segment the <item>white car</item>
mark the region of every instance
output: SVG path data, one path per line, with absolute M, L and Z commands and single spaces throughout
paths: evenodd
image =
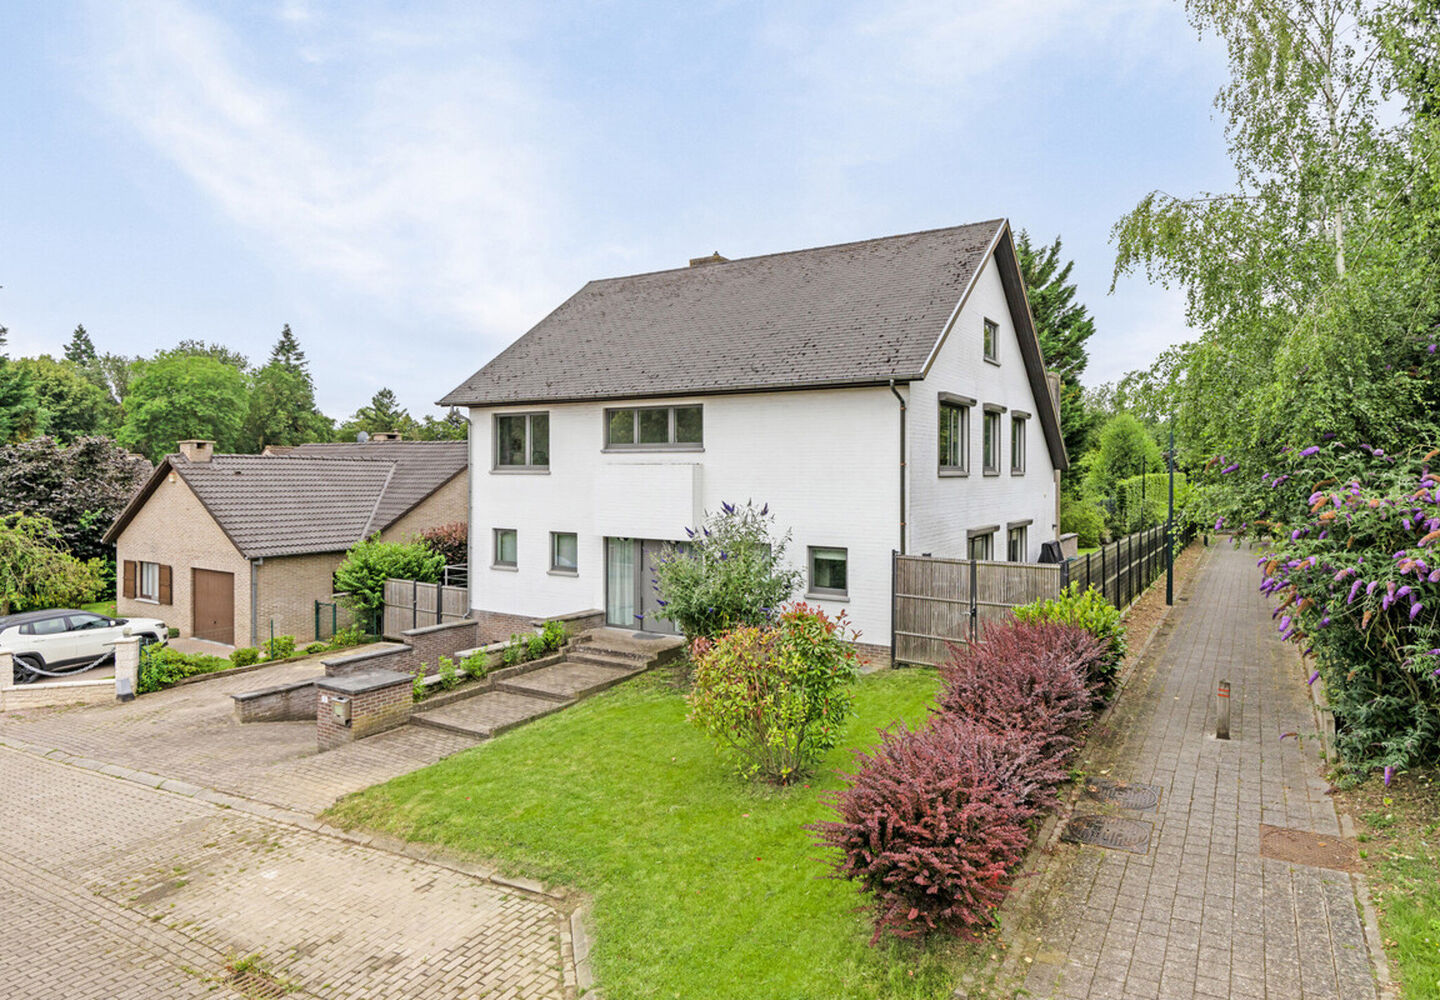
M 77 609 L 58 609 L 18 613 L 0 618 L 0 648 L 14 653 L 14 677 L 16 683 L 29 683 L 44 677 L 74 673 L 98 664 L 113 656 L 113 647 L 106 644 L 128 635 L 139 636 L 142 646 L 167 642 L 168 628 L 162 620 L 143 618 L 119 619 Z

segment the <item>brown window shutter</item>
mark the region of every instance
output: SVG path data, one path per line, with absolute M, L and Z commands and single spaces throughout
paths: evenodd
M 125 560 L 123 564 L 123 586 L 122 593 L 125 598 L 134 599 L 136 592 L 137 567 L 135 561 Z
M 172 571 L 171 566 L 162 564 L 159 568 L 159 584 L 158 603 L 164 605 L 172 605 Z

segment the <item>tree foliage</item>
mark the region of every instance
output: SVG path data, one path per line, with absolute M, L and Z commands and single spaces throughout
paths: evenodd
M 22 358 L 12 363 L 28 377 L 36 406 L 35 433 L 50 435 L 64 441 L 73 441 L 83 437 L 107 433 L 115 424 L 116 411 L 105 393 L 78 364 L 69 360 L 55 360 L 46 354 L 35 358 Z
M 0 442 L 7 442 L 28 436 L 33 432 L 38 419 L 38 408 L 28 373 L 9 360 L 4 349 L 8 330 L 0 325 Z
M 11 513 L 0 517 L 0 615 L 28 610 L 72 606 L 92 599 L 101 586 L 101 567 L 98 560 L 83 562 L 65 550 L 64 541 L 47 519 L 22 513 Z
M 215 441 L 217 452 L 235 451 L 247 410 L 247 390 L 244 376 L 235 367 L 207 356 L 171 354 L 144 364 L 125 401 L 125 417 L 117 437 L 121 444 L 140 452 L 155 461 L 176 450 L 178 441 L 197 438 Z
M 242 438 L 243 450 L 258 453 L 270 445 L 289 446 L 325 439 L 329 436 L 331 422 L 316 409 L 313 382 L 305 355 L 287 323 L 266 364 L 255 373 Z
M 398 432 L 408 438 L 416 438 L 418 426 L 406 409 L 400 406 L 392 389 L 381 387 L 372 397 L 368 405 L 361 407 L 337 428 L 337 436 L 342 440 L 353 440 L 362 431 L 368 434 Z
M 381 541 L 378 534 L 355 544 L 335 572 L 335 585 L 338 592 L 345 595 L 344 602 L 355 614 L 358 621 L 368 623 L 377 622 L 384 605 L 383 592 L 384 581 L 389 578 L 438 583 L 446 560 L 423 542 L 404 543 Z

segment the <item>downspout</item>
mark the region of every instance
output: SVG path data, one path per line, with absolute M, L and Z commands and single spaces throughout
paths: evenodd
M 889 379 L 889 389 L 900 404 L 899 439 L 899 496 L 900 508 L 899 531 L 899 554 L 903 555 L 907 553 L 906 540 L 907 528 L 906 485 L 907 473 L 906 464 L 906 423 L 907 403 L 896 388 L 894 379 Z
M 250 637 L 249 646 L 254 647 L 258 645 L 258 567 L 264 563 L 264 557 L 250 560 Z

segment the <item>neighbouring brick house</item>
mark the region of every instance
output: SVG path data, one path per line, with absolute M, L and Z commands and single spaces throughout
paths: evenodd
M 466 441 L 410 442 L 379 435 L 364 443 L 317 443 L 260 455 L 213 454 L 213 441 L 181 441 L 181 453 L 167 456 L 106 533 L 105 542 L 116 545 L 118 614 L 162 617 L 183 634 L 229 644 L 255 644 L 274 635 L 293 635 L 303 642 L 315 637 L 315 601 L 327 601 L 333 591 L 333 574 L 349 547 L 373 534 L 401 542 L 431 527 L 467 520 L 469 484 Z

